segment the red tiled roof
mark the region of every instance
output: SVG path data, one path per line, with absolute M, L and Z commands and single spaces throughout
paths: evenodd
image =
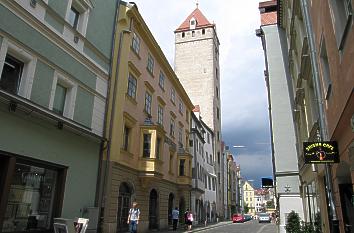
M 214 26 L 214 24 L 211 24 L 208 20 L 199 9 L 200 8 L 196 8 L 185 20 L 176 30 L 177 31 L 181 31 L 189 29 L 190 23 L 190 19 L 194 17 L 196 20 L 197 21 L 196 28 L 198 28 L 210 26 Z
M 269 12 L 267 13 L 261 13 L 261 23 L 262 27 L 263 25 L 267 25 L 276 24 L 277 22 L 277 12 Z

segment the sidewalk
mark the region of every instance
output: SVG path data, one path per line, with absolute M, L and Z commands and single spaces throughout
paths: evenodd
M 230 221 L 222 221 L 224 222 L 214 223 L 209 223 L 206 227 L 204 224 L 194 225 L 192 227 L 192 231 L 189 232 L 197 232 L 204 230 L 211 229 L 226 225 L 231 224 L 233 223 Z M 163 233 L 171 233 L 175 232 L 177 233 L 188 232 L 184 227 L 184 224 L 181 225 L 180 224 L 176 232 L 171 229 L 164 229 L 158 232 Z

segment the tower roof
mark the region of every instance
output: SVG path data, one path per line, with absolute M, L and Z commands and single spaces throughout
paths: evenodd
M 214 24 L 210 23 L 208 20 L 199 9 L 198 6 L 184 21 L 175 31 L 175 32 L 180 31 L 189 30 L 190 26 L 190 21 L 193 17 L 196 21 L 196 28 L 201 28 L 210 26 L 214 26 Z

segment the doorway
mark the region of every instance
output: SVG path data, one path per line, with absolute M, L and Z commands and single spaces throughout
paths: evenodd
M 168 214 L 167 212 L 168 220 L 168 225 L 172 225 L 172 213 L 173 209 L 174 197 L 173 193 L 171 193 L 169 194 L 168 207 Z
M 156 190 L 154 189 L 152 189 L 150 193 L 149 206 L 149 229 L 158 229 L 158 195 Z
M 127 223 L 129 211 L 131 203 L 131 199 L 132 191 L 131 187 L 125 182 L 124 182 L 120 185 L 119 192 L 118 200 L 117 225 L 117 232 L 125 232 L 129 230 L 129 226 Z

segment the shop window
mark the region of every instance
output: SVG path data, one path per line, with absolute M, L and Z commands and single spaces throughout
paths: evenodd
M 179 176 L 184 176 L 185 174 L 185 159 L 180 159 L 179 170 Z
M 146 134 L 148 133 L 144 134 L 143 135 L 143 157 L 148 157 L 146 158 L 150 157 L 151 147 L 151 134 Z
M 24 63 L 20 61 L 8 54 L 6 56 L 4 65 L 0 80 L 0 89 L 2 89 L 8 92 L 13 94 L 17 94 L 18 92 L 19 87 L 21 79 L 22 71 L 23 71 Z
M 25 163 L 16 163 L 13 177 L 12 178 L 10 189 L 2 226 L 2 232 L 22 232 L 44 230 L 48 230 L 52 228 L 52 218 L 57 214 L 58 203 L 54 200 L 59 197 L 62 198 L 62 192 L 57 188 L 59 183 L 58 178 L 59 177 L 58 170 L 41 166 L 36 166 Z

